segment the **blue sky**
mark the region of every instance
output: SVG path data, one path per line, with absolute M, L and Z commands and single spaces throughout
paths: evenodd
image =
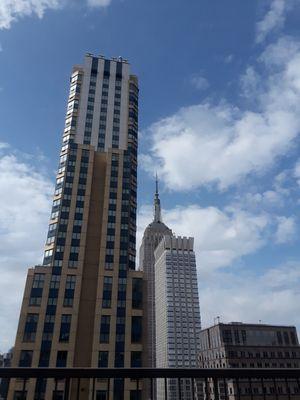
M 178 234 L 194 236 L 199 276 L 199 288 L 203 326 L 209 326 L 218 314 L 223 321 L 241 320 L 247 322 L 281 323 L 300 326 L 300 261 L 299 228 L 300 162 L 299 151 L 300 113 L 300 34 L 299 30 L 300 0 L 150 0 L 2 0 L 0 4 L 0 337 L 0 351 L 4 351 L 13 344 L 27 268 L 40 261 L 46 232 L 67 98 L 69 76 L 73 64 L 80 64 L 86 52 L 127 58 L 140 81 L 140 132 L 138 240 L 152 216 L 153 174 L 158 170 L 165 221 Z

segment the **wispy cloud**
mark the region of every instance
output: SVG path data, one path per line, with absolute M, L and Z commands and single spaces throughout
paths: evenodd
M 111 0 L 87 0 L 87 4 L 91 7 L 107 7 L 111 2 Z
M 195 74 L 190 78 L 190 82 L 192 86 L 198 90 L 204 90 L 208 89 L 210 85 L 209 82 L 204 76 Z
M 276 30 L 279 30 L 284 24 L 286 17 L 288 11 L 293 8 L 297 1 L 291 0 L 273 0 L 269 10 L 266 14 L 262 20 L 257 23 L 257 29 L 256 42 L 259 43 L 263 42 L 269 34 Z
M 0 0 L 0 29 L 9 29 L 14 21 L 15 22 L 24 17 L 35 16 L 42 18 L 47 10 L 56 10 L 60 9 L 69 4 L 72 5 L 72 0 Z M 108 6 L 111 2 L 111 0 L 85 0 L 88 7 L 98 7 L 100 8 Z

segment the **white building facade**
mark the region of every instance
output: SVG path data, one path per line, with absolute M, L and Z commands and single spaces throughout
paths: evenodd
M 156 367 L 161 368 L 193 368 L 197 366 L 197 356 L 200 346 L 199 342 L 201 326 L 197 278 L 195 254 L 193 249 L 194 239 L 184 237 L 164 236 L 155 252 L 155 291 L 156 297 L 155 301 L 156 315 Z M 180 388 L 176 380 L 169 379 L 167 387 L 168 400 L 178 400 L 180 389 L 183 400 L 191 400 L 193 387 L 189 379 L 181 379 Z M 164 381 L 159 381 L 157 387 L 157 400 L 165 400 Z

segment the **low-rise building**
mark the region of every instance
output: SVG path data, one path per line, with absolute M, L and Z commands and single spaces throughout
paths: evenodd
M 260 324 L 247 324 L 239 322 L 234 322 L 226 324 L 219 323 L 201 331 L 200 338 L 200 351 L 198 357 L 198 367 L 204 368 L 299 368 L 300 364 L 300 348 L 298 340 L 296 328 L 292 326 L 279 326 Z M 228 380 L 225 386 L 223 381 L 219 383 L 219 391 L 221 400 L 227 394 L 231 400 L 245 396 L 252 399 L 256 397 L 261 399 L 262 397 L 267 395 L 268 399 L 275 398 L 282 394 L 293 394 L 293 398 L 300 399 L 300 389 L 299 382 L 291 382 L 277 381 L 252 382 L 249 388 L 249 382 L 241 380 L 238 388 L 236 382 Z M 204 385 L 198 384 L 198 399 L 210 399 L 215 398 L 215 387 L 213 387 L 213 382 L 209 382 L 211 386 L 208 390 L 204 390 Z

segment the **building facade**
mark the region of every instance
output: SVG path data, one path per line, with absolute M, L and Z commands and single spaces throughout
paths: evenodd
M 142 272 L 135 271 L 136 241 L 137 142 L 138 128 L 138 82 L 136 76 L 130 74 L 130 67 L 127 61 L 122 59 L 107 59 L 86 54 L 84 65 L 73 67 L 66 117 L 52 209 L 45 249 L 43 265 L 30 269 L 28 273 L 12 362 L 12 366 L 44 367 L 119 367 L 142 366 Z M 107 395 L 106 382 L 97 382 L 97 399 L 129 399 L 134 383 L 127 380 L 115 380 Z M 52 399 L 53 382 L 31 380 L 26 383 L 27 399 Z M 91 394 L 91 381 L 82 379 L 80 388 L 80 400 L 89 399 Z M 14 380 L 10 386 L 8 400 L 18 399 L 20 395 L 20 384 Z M 64 383 L 60 381 L 56 395 L 58 400 Z M 71 399 L 77 389 L 71 384 Z
M 201 328 L 197 276 L 195 256 L 193 248 L 193 238 L 169 236 L 164 236 L 155 251 L 155 286 L 156 338 L 156 366 L 160 368 L 195 368 L 197 364 L 196 358 L 200 348 L 200 332 Z M 190 379 L 183 379 L 179 389 L 177 380 L 168 379 L 167 386 L 167 399 L 172 400 L 177 400 L 181 390 L 181 399 L 186 400 L 193 400 L 193 388 Z M 165 400 L 164 382 L 160 380 L 157 384 L 157 399 Z
M 154 216 L 153 221 L 149 224 L 145 230 L 142 241 L 139 254 L 139 270 L 143 271 L 146 289 L 145 291 L 144 324 L 144 338 L 147 345 L 144 351 L 144 366 L 155 368 L 156 366 L 156 341 L 155 308 L 155 258 L 154 253 L 156 248 L 164 236 L 165 235 L 172 235 L 172 231 L 162 222 L 161 207 L 158 190 L 158 182 L 156 178 L 156 190 L 154 198 Z
M 220 323 L 201 331 L 200 338 L 200 351 L 198 355 L 198 367 L 204 368 L 300 368 L 300 348 L 297 335 L 296 328 L 289 326 L 278 326 L 259 324 L 247 324 L 234 322 L 227 324 Z M 264 390 L 260 382 L 252 382 L 252 388 L 249 387 L 249 382 L 241 380 L 239 384 L 239 396 L 236 382 L 227 382 L 226 388 L 223 382 L 219 383 L 219 390 L 221 394 L 221 399 L 225 397 L 225 390 L 229 396 L 229 399 L 235 400 L 243 396 L 243 398 L 260 399 L 265 396 L 269 399 L 277 398 L 281 395 L 287 395 L 287 387 L 285 381 L 264 381 Z M 198 399 L 215 399 L 214 392 L 213 382 L 210 382 L 211 390 L 205 391 L 201 383 L 197 385 L 198 387 Z M 300 384 L 296 382 L 290 385 L 289 389 L 294 398 L 300 399 Z

